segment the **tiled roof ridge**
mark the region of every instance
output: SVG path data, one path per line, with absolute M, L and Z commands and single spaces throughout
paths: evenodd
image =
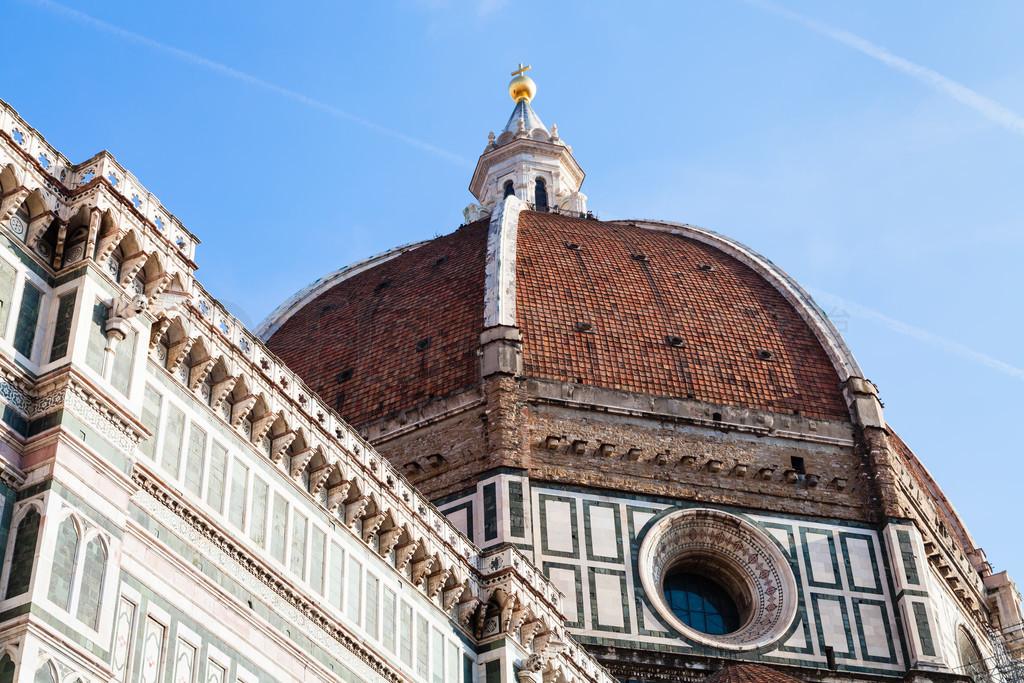
M 706 679 L 704 683 L 798 683 L 799 680 L 770 667 L 755 663 L 744 663 L 731 665 L 720 669 Z
M 738 260 L 750 267 L 784 296 L 807 323 L 819 338 L 823 347 L 832 360 L 841 379 L 845 381 L 849 376 L 864 377 L 863 372 L 845 341 L 823 310 L 809 293 L 787 272 L 771 260 L 747 245 L 713 230 L 695 225 L 657 219 L 623 219 L 605 222 L 612 224 L 634 225 L 642 229 L 666 230 L 674 234 L 682 234 L 707 244 Z

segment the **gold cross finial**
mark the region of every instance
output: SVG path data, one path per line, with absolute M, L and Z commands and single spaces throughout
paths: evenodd
M 512 72 L 511 75 L 514 76 L 520 76 L 526 71 L 530 70 L 531 66 L 525 66 L 520 61 L 518 70 Z

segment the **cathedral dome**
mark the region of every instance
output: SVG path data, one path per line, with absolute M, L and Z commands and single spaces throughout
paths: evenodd
M 833 658 L 888 676 L 901 670 L 897 619 L 913 610 L 915 658 L 929 662 L 957 644 L 977 662 L 980 630 L 938 642 L 932 590 L 970 622 L 984 627 L 997 593 L 1001 624 L 1020 622 L 1017 588 L 1004 574 L 994 575 L 953 507 L 921 462 L 887 425 L 878 396 L 828 317 L 787 273 L 750 248 L 706 228 L 658 220 L 597 220 L 580 189 L 585 176 L 566 142 L 540 122 L 521 81 L 511 84 L 516 107 L 502 132 L 489 136 L 468 187 L 478 202 L 464 209 L 465 223 L 448 235 L 398 248 L 329 274 L 286 301 L 256 331 L 273 351 L 480 548 L 523 548 L 565 596 L 566 626 L 622 680 L 675 680 L 690 661 L 718 658 L 717 667 L 739 658 L 808 666 L 791 654 L 815 653 L 815 665 L 833 667 Z M 784 680 L 754 669 L 735 669 L 714 679 Z M 518 605 L 504 602 L 489 624 L 514 623 Z M 385 476 L 381 488 L 398 485 Z
M 481 335 L 488 326 L 488 301 L 502 285 L 488 272 L 488 260 L 500 260 L 493 241 L 515 239 L 504 251 L 514 254 L 515 268 L 509 283 L 514 297 L 513 317 L 500 322 L 520 329 L 522 374 L 527 378 L 837 421 L 850 420 L 840 375 L 818 321 L 806 319 L 818 309 L 794 306 L 794 289 L 764 258 L 757 262 L 708 231 L 640 222 L 606 222 L 526 209 L 513 218 L 508 212 L 464 226 L 449 235 L 395 250 L 325 277 L 276 310 L 259 330 L 269 346 L 350 422 L 359 425 L 473 386 L 481 381 Z

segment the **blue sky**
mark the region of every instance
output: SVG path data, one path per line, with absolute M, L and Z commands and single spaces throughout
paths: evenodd
M 878 383 L 888 419 L 938 479 L 997 570 L 1007 569 L 1024 583 L 1024 543 L 1020 543 L 1022 452 L 1018 433 L 1024 401 L 1022 286 L 1024 131 L 1024 3 L 748 1 L 638 3 L 408 0 L 393 2 L 78 2 L 73 9 L 47 1 L 6 2 L 5 76 L 0 95 L 73 162 L 107 148 L 203 241 L 197 253 L 200 280 L 244 321 L 256 323 L 291 294 L 326 272 L 391 247 L 449 232 L 460 224 L 471 172 L 490 130 L 501 129 L 512 108 L 505 86 L 518 61 L 529 63 L 539 90 L 533 106 L 546 124 L 556 123 L 588 175 L 583 187 L 600 218 L 661 218 L 709 227 L 750 244 L 792 274 L 832 313 L 869 378 Z

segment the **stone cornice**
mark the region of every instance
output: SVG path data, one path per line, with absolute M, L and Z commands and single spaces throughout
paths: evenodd
M 527 379 L 527 391 L 530 401 L 587 410 L 596 410 L 604 413 L 672 420 L 719 430 L 742 432 L 761 437 L 773 437 L 847 448 L 855 447 L 855 440 L 851 424 L 726 405 L 709 403 L 696 400 L 634 393 L 621 390 L 533 379 Z M 715 414 L 722 416 L 717 420 L 713 419 Z

